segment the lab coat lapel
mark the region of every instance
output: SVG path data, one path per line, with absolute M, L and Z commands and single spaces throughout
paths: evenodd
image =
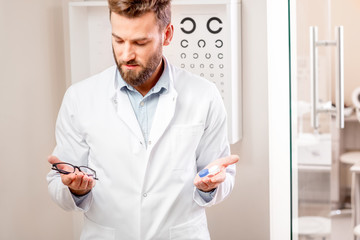
M 120 118 L 130 129 L 137 137 L 140 141 L 143 141 L 144 139 L 139 125 L 135 114 L 130 102 L 130 101 L 126 93 L 119 90 L 116 98 L 117 108 L 117 113 Z
M 153 142 L 152 143 L 151 146 L 155 146 L 155 145 L 160 138 L 168 127 L 175 113 L 176 103 L 177 97 L 177 93 L 173 87 L 172 88 L 172 84 L 170 84 L 169 93 L 160 95 L 159 101 L 157 107 L 151 129 L 149 140 Z

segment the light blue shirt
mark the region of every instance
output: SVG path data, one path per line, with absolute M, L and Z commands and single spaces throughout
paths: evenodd
M 153 88 L 144 96 L 143 96 L 133 87 L 124 81 L 121 77 L 119 71 L 117 71 L 117 77 L 120 91 L 126 92 L 128 96 L 137 119 L 143 135 L 146 148 L 148 144 L 148 140 L 154 116 L 159 99 L 160 95 L 164 94 L 168 92 L 170 77 L 169 73 L 169 69 L 165 66 L 163 73 Z

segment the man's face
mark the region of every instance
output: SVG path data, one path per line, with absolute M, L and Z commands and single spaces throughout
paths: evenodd
M 111 12 L 112 38 L 113 54 L 122 78 L 129 84 L 133 86 L 139 86 L 146 82 L 160 64 L 162 57 L 162 40 L 163 36 L 156 21 L 156 16 L 152 11 L 139 17 L 133 18 L 128 18 Z

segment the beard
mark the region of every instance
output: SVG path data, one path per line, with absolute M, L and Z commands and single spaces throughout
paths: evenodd
M 123 80 L 132 86 L 139 86 L 145 83 L 152 75 L 153 74 L 160 63 L 162 59 L 162 49 L 160 44 L 159 46 L 155 52 L 150 57 L 145 65 L 135 60 L 131 60 L 126 62 L 124 61 L 118 61 L 115 54 L 114 50 L 113 48 L 113 53 L 117 67 Z M 125 72 L 122 68 L 123 65 L 137 65 L 141 68 L 139 72 L 137 72 L 134 70 L 125 70 Z

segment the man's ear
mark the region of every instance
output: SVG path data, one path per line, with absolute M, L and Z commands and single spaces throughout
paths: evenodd
M 164 30 L 163 35 L 163 46 L 165 46 L 169 45 L 172 39 L 174 31 L 174 28 L 172 24 L 170 23 L 169 23 Z

